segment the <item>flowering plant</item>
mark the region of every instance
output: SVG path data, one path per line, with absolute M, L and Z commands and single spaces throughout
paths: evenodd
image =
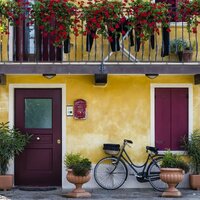
M 43 36 L 47 36 L 49 32 L 49 34 L 53 37 L 53 44 L 56 46 L 62 46 L 62 42 L 68 38 L 69 38 L 69 35 L 72 31 L 77 37 L 78 33 L 78 21 L 79 23 L 78 15 L 78 11 L 77 7 L 74 3 L 69 0 L 37 0 L 34 5 L 33 3 L 30 12 L 30 18 L 29 16 L 30 22 L 28 23 L 34 23 L 36 24 L 43 35 Z
M 86 22 L 86 30 L 85 28 L 86 33 L 91 33 L 91 31 L 97 31 L 97 34 L 101 34 L 106 37 L 108 36 L 108 32 L 110 32 L 114 33 L 118 31 L 120 27 L 124 20 L 123 15 L 124 17 L 123 8 L 123 3 L 122 3 L 118 1 L 96 0 L 92 4 L 92 0 L 88 0 L 85 7 L 84 2 L 80 2 L 82 10 L 81 19 Z
M 23 14 L 23 4 L 25 4 L 21 2 L 17 2 L 10 0 L 0 0 L 0 33 L 4 34 L 8 34 L 9 33 L 8 29 L 9 25 L 13 25 Z
M 200 0 L 191 0 L 193 1 L 188 0 L 184 0 L 184 1 L 179 2 L 178 7 L 178 16 L 181 21 L 186 21 L 187 23 L 187 30 L 190 32 L 197 33 L 197 27 L 200 22 L 199 18 L 200 14 Z
M 142 41 L 144 41 L 148 40 L 151 35 L 155 32 L 159 35 L 159 31 L 158 24 L 160 24 L 170 32 L 169 25 L 170 20 L 169 9 L 169 5 L 166 3 L 161 2 L 157 3 L 152 3 L 148 1 L 136 0 L 131 0 L 133 1 L 129 3 L 130 8 L 129 11 L 129 21 L 131 22 L 131 26 L 135 29 L 137 37 L 140 37 Z

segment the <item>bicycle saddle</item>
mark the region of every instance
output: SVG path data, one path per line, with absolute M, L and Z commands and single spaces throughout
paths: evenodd
M 152 153 L 158 154 L 158 148 L 149 146 L 146 146 L 146 150 L 149 151 L 154 152 Z
M 124 139 L 124 142 L 126 142 L 131 144 L 134 143 L 130 140 Z

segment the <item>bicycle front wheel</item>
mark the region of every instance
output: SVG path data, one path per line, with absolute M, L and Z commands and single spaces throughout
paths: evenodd
M 160 180 L 160 168 L 161 168 L 160 166 L 162 162 L 162 157 L 160 157 L 151 162 L 151 164 L 149 166 L 148 170 L 148 174 L 149 182 L 154 189 L 158 191 L 162 192 L 168 187 L 167 184 Z
M 123 185 L 126 180 L 128 175 L 128 171 L 126 166 L 125 163 L 121 160 L 120 159 L 117 163 L 117 158 L 115 157 L 108 157 L 101 159 L 96 165 L 94 169 L 94 178 L 98 185 L 104 189 L 111 190 L 117 189 Z

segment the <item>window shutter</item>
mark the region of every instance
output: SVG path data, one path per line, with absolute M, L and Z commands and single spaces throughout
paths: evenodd
M 171 149 L 174 150 L 180 150 L 181 148 L 181 140 L 183 137 L 183 136 L 188 134 L 188 89 L 186 88 L 173 88 L 171 91 L 171 135 Z
M 155 91 L 156 98 L 155 99 L 155 136 L 156 146 L 161 150 L 171 149 L 172 150 L 181 150 L 181 140 L 183 136 L 188 135 L 188 89 L 186 88 L 157 88 Z
M 170 89 L 168 88 L 157 88 L 155 91 L 156 96 L 155 105 L 155 135 L 156 147 L 157 147 L 161 150 L 165 150 L 166 148 L 170 148 L 170 126 L 171 118 L 170 99 Z

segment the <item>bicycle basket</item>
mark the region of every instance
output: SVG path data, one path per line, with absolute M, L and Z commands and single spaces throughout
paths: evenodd
M 110 155 L 117 155 L 119 153 L 120 149 L 120 145 L 118 144 L 103 144 L 103 148 L 104 152 Z

